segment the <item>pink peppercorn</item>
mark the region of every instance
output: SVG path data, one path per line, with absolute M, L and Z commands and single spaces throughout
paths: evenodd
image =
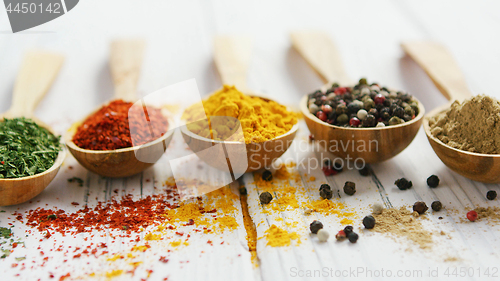
M 322 111 L 318 111 L 316 114 L 317 118 L 318 118 L 322 121 L 326 121 L 327 119 L 327 115 Z
M 379 94 L 375 95 L 374 99 L 373 99 L 376 104 L 383 104 L 385 100 L 385 96 L 382 95 L 382 94 Z
M 466 216 L 467 216 L 468 219 L 472 222 L 476 220 L 478 216 L 477 212 L 473 210 L 471 211 L 469 211 Z
M 358 118 L 354 117 L 352 118 L 351 118 L 349 122 L 350 126 L 354 127 L 358 127 L 361 123 L 361 122 Z

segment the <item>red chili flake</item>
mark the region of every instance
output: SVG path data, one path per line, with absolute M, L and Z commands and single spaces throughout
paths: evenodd
M 49 275 L 50 278 L 54 278 L 54 276 L 51 272 Z
M 19 244 L 14 242 L 12 245 L 12 248 L 16 248 L 18 245 Z
M 76 206 L 80 204 L 77 202 L 72 202 L 71 204 Z
M 185 225 L 194 225 L 194 220 L 193 219 L 189 219 L 189 222 Z
M 0 162 L 3 166 L 4 162 L 4 161 L 2 161 Z
M 19 265 L 17 263 L 13 263 L 11 266 L 13 268 L 15 268 Z
M 78 129 L 73 138 L 73 142 L 79 147 L 86 149 L 97 150 L 111 150 L 141 145 L 152 141 L 162 136 L 168 130 L 168 122 L 159 109 L 150 107 L 138 107 L 129 102 L 125 102 L 122 100 L 116 100 L 101 108 L 92 115 L 88 117 Z M 131 132 L 134 136 L 134 143 L 132 143 Z
M 184 234 L 184 232 L 176 232 L 174 233 L 180 236 L 183 236 Z
M 65 280 L 65 279 L 70 277 L 71 276 L 70 273 L 68 273 L 60 277 L 59 281 L 61 281 Z
M 166 263 L 170 260 L 165 257 L 165 256 L 161 256 L 159 260 L 160 261 L 164 263 Z
M 51 233 L 47 230 L 45 235 L 43 236 L 48 239 L 49 238 L 51 237 Z

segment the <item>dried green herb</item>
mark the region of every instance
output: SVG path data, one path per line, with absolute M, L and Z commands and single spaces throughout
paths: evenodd
M 68 181 L 69 182 L 77 182 L 79 186 L 83 186 L 84 181 L 83 180 L 83 179 L 76 177 L 71 177 L 73 178 L 69 178 Z
M 3 238 L 7 239 L 11 238 L 12 233 L 11 229 L 3 227 L 0 227 L 0 237 Z
M 23 118 L 5 119 L 0 124 L 0 178 L 17 178 L 31 176 L 48 170 L 54 163 L 61 148 L 59 138 L 50 133 L 48 130 L 38 125 L 30 119 Z

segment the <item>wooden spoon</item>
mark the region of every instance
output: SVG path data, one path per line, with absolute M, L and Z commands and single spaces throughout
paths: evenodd
M 173 130 L 170 130 L 161 137 L 144 145 L 112 150 L 93 150 L 83 149 L 75 145 L 72 139 L 78 128 L 88 117 L 74 124 L 65 136 L 65 141 L 70 151 L 80 164 L 89 170 L 97 174 L 108 177 L 127 177 L 141 172 L 154 164 L 163 154 L 171 141 L 173 134 Z M 111 43 L 110 58 L 110 66 L 115 88 L 114 100 L 121 99 L 125 101 L 132 102 L 136 102 L 136 89 L 143 57 L 144 42 L 139 40 L 118 40 Z M 170 117 L 165 116 L 169 122 L 169 127 L 174 124 Z M 89 116 L 93 114 L 103 106 L 109 104 L 109 102 L 94 110 Z M 141 161 L 141 159 L 148 159 L 148 161 Z
M 233 141 L 218 141 L 202 137 L 188 130 L 186 126 L 181 126 L 181 131 L 185 140 L 193 151 L 195 151 L 200 158 L 210 165 L 224 171 L 228 170 L 228 163 L 230 163 L 230 169 L 236 177 L 246 172 L 256 171 L 271 166 L 272 162 L 281 156 L 289 147 L 295 137 L 298 127 L 297 123 L 288 132 L 273 139 L 260 143 L 253 142 L 245 144 L 246 152 L 242 148 L 243 142 Z M 235 85 L 237 89 L 248 95 L 258 97 L 268 101 L 271 100 L 263 95 L 248 90 L 246 84 L 246 79 L 248 67 L 251 55 L 251 39 L 243 37 L 217 36 L 214 42 L 214 60 L 224 85 Z M 217 144 L 224 144 L 224 151 L 219 151 L 213 150 L 206 153 L 199 153 Z M 220 153 L 225 153 L 227 158 L 216 157 Z
M 34 117 L 33 113 L 38 103 L 49 89 L 57 75 L 65 58 L 62 55 L 38 51 L 31 51 L 26 54 L 16 81 L 14 88 L 11 108 L 0 118 L 10 118 L 25 117 L 30 118 L 38 124 L 53 133 L 50 127 Z M 41 173 L 31 176 L 20 178 L 10 179 L 0 179 L 0 206 L 4 206 L 13 205 L 25 202 L 40 194 L 50 183 L 56 175 L 66 155 L 66 150 L 63 148 L 56 159 L 52 167 Z
M 363 159 L 365 163 L 374 163 L 384 161 L 393 157 L 406 148 L 414 138 L 420 127 L 425 111 L 423 106 L 419 101 L 419 114 L 412 120 L 403 124 L 371 128 L 355 128 L 334 126 L 320 120 L 308 111 L 308 95 L 301 99 L 300 107 L 308 127 L 315 140 L 327 147 L 328 151 L 339 157 L 349 160 Z M 343 69 L 339 53 L 329 36 L 322 32 L 295 32 L 291 34 L 292 45 L 327 83 L 323 89 L 329 88 L 333 81 L 345 86 L 355 85 Z
M 445 144 L 431 134 L 429 123 L 430 118 L 448 109 L 454 100 L 461 102 L 472 96 L 467 86 L 463 75 L 452 56 L 444 46 L 434 42 L 409 42 L 401 44 L 405 52 L 419 64 L 429 76 L 439 90 L 450 102 L 433 110 L 426 115 L 423 122 L 425 131 L 428 139 L 435 152 L 445 165 L 454 171 L 467 178 L 477 181 L 487 183 L 500 183 L 500 154 L 485 154 L 468 152 L 454 148 Z

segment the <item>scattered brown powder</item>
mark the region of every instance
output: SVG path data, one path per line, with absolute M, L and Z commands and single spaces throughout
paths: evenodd
M 432 135 L 451 147 L 466 151 L 489 154 L 500 154 L 500 102 L 493 98 L 483 95 L 479 95 L 460 103 L 456 100 L 448 110 L 433 117 L 429 120 Z
M 390 236 L 396 240 L 400 238 L 403 238 L 418 246 L 422 249 L 430 249 L 433 242 L 432 236 L 432 232 L 424 229 L 420 220 L 426 216 L 422 215 L 416 219 L 411 212 L 405 207 L 401 207 L 398 209 L 394 208 L 384 209 L 382 213 L 378 215 L 373 215 L 376 220 L 375 227 L 371 230 L 373 231 L 385 234 Z
M 498 207 L 478 207 L 474 209 L 476 211 L 478 215 L 478 219 L 476 220 L 480 220 L 485 219 L 489 221 L 487 222 L 491 224 L 495 223 L 498 224 L 500 221 L 500 208 Z

